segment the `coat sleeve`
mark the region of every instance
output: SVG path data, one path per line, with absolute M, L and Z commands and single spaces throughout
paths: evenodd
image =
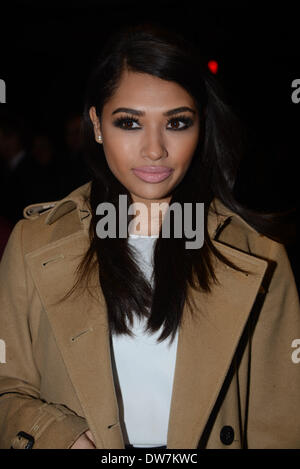
M 64 405 L 47 403 L 40 398 L 40 382 L 39 373 L 35 363 L 31 338 L 30 321 L 30 297 L 31 281 L 26 272 L 22 244 L 22 234 L 23 224 L 29 221 L 21 220 L 15 226 L 8 242 L 0 264 L 0 426 L 0 448 L 7 449 L 12 447 L 18 449 L 26 448 L 30 438 L 26 434 L 34 438 L 33 449 L 69 449 L 79 436 L 88 429 L 86 420 Z
M 253 330 L 251 345 L 249 395 L 247 435 L 248 448 L 269 449 L 279 449 L 300 448 L 300 313 L 298 293 L 288 257 L 284 246 L 273 241 L 269 244 L 270 248 L 268 259 L 270 263 L 269 275 L 270 281 L 266 285 L 265 300 Z

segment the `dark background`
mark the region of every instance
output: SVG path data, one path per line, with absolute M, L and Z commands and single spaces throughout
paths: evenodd
M 115 30 L 124 25 L 152 21 L 174 28 L 200 45 L 203 57 L 219 61 L 217 78 L 222 82 L 231 102 L 249 131 L 250 141 L 241 170 L 238 182 L 238 191 L 241 199 L 254 208 L 277 210 L 295 206 L 298 199 L 299 120 L 300 104 L 294 104 L 291 99 L 293 79 L 300 78 L 300 53 L 299 48 L 300 8 L 296 2 L 261 4 L 257 2 L 231 2 L 147 1 L 87 0 L 60 3 L 53 1 L 19 1 L 1 2 L 0 57 L 0 77 L 6 81 L 6 103 L 1 105 L 17 109 L 24 114 L 32 133 L 44 128 L 50 135 L 60 156 L 63 145 L 63 123 L 69 112 L 82 112 L 84 88 L 91 66 L 104 41 Z M 292 263 L 296 273 L 298 261 L 296 243 L 288 247 Z

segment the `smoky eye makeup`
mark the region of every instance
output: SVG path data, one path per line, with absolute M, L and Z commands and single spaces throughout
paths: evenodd
M 181 115 L 174 117 L 170 118 L 167 122 L 167 125 L 171 124 L 175 127 L 171 128 L 173 127 L 169 127 L 170 130 L 179 131 L 184 130 L 190 127 L 194 124 L 194 120 L 190 117 L 185 115 Z
M 121 116 L 117 118 L 113 121 L 113 125 L 116 127 L 126 130 L 135 130 L 137 127 L 133 124 L 137 124 L 140 125 L 139 120 L 134 116 L 127 115 L 125 116 Z
M 194 119 L 186 115 L 179 115 L 172 117 L 167 120 L 167 129 L 173 131 L 179 131 L 186 130 L 194 124 Z M 124 115 L 120 116 L 113 120 L 113 125 L 118 128 L 125 130 L 138 130 L 142 127 L 139 120 L 136 116 L 128 115 Z

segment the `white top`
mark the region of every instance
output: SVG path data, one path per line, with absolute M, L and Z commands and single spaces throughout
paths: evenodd
M 136 336 L 131 338 L 127 335 L 112 335 L 112 359 L 116 390 L 120 412 L 120 419 L 125 443 L 143 447 L 162 446 L 167 444 L 167 435 L 174 374 L 178 339 L 178 331 L 170 347 L 170 336 L 161 343 L 156 343 L 156 339 L 160 336 L 163 326 L 154 334 L 144 333 L 143 329 L 146 323 L 145 318 L 141 321 L 134 315 L 134 325 L 131 330 Z M 156 237 L 133 235 L 129 235 L 128 243 L 138 250 L 138 259 L 147 279 L 152 283 L 153 260 L 152 255 Z

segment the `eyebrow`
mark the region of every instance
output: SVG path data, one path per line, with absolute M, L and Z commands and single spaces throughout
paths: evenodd
M 165 116 L 169 116 L 178 114 L 184 112 L 190 112 L 194 114 L 196 114 L 195 110 L 187 106 L 182 106 L 168 111 L 163 114 Z M 120 112 L 126 112 L 135 115 L 140 116 L 144 116 L 145 112 L 139 110 L 123 107 L 121 107 L 116 109 L 112 112 L 112 116 L 113 115 Z

